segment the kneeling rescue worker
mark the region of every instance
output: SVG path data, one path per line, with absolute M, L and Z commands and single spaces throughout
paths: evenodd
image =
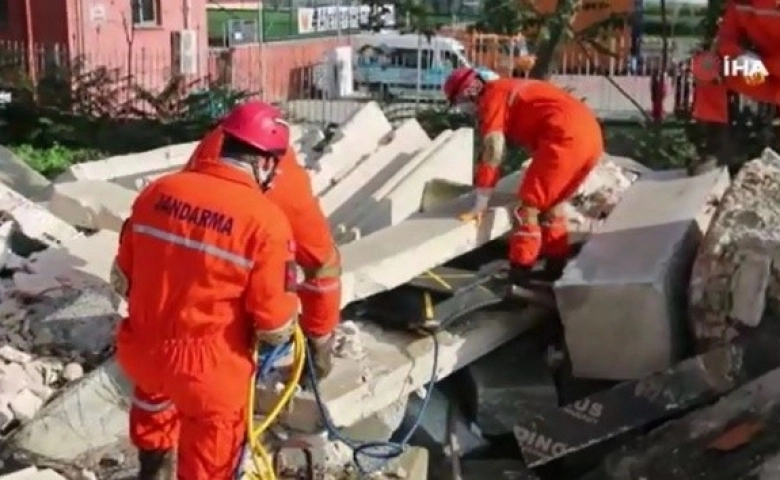
M 507 142 L 526 148 L 532 155 L 533 159 L 519 186 L 518 194 L 520 202 L 514 212 L 516 225 L 509 242 L 510 271 L 515 282 L 521 283 L 528 278 L 534 265 L 541 256 L 548 258 L 548 266 L 554 273 L 561 269 L 570 255 L 566 221 L 562 207 L 563 202 L 574 194 L 597 163 L 603 152 L 602 132 L 596 117 L 583 103 L 559 87 L 545 81 L 518 79 L 487 79 L 475 69 L 464 67 L 456 69 L 444 83 L 444 92 L 451 105 L 475 111 L 482 143 L 481 156 L 476 172 L 475 184 L 477 189 L 476 202 L 471 211 L 460 216 L 462 220 L 479 222 L 488 206 L 489 198 L 500 177 L 500 169 Z
M 128 300 L 129 316 L 121 323 L 117 336 L 117 360 L 135 386 L 130 414 L 130 437 L 139 451 L 140 479 L 231 480 L 245 439 L 248 389 L 256 367 L 252 352 L 257 342 L 275 346 L 289 341 L 298 317 L 298 296 L 304 304 L 300 324 L 310 341 L 309 351 L 321 376 L 329 373 L 332 337 L 338 318 L 340 290 L 338 256 L 307 178 L 289 151 L 289 128 L 275 107 L 254 101 L 236 108 L 201 142 L 184 170 L 158 179 L 140 193 L 122 230 L 118 254 L 111 273 L 113 287 Z M 302 265 L 306 279 L 298 286 L 296 260 Z

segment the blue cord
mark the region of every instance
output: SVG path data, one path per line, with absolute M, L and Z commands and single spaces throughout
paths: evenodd
M 388 462 L 402 455 L 412 437 L 421 424 L 423 416 L 431 399 L 434 384 L 437 380 L 437 375 L 440 345 L 437 337 L 432 332 L 431 336 L 433 343 L 433 358 L 431 375 L 423 402 L 414 421 L 400 442 L 359 442 L 345 437 L 335 425 L 323 400 L 319 388 L 313 359 L 311 355 L 307 355 L 307 372 L 311 379 L 311 386 L 319 412 L 323 420 L 329 440 L 337 440 L 347 445 L 353 452 L 353 461 L 363 475 L 380 469 Z M 260 357 L 261 367 L 258 371 L 259 378 L 268 378 L 272 371 L 277 360 L 288 354 L 291 347 L 291 342 L 281 347 L 276 347 Z M 382 461 L 374 468 L 364 468 L 360 456 Z

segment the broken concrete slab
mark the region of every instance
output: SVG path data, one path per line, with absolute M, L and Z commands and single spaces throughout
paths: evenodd
M 756 333 L 739 339 L 734 343 L 685 360 L 665 371 L 640 380 L 624 382 L 610 389 L 601 391 L 563 407 L 540 404 L 518 411 L 527 418 L 517 424 L 514 433 L 526 463 L 533 468 L 586 449 L 595 448 L 611 439 L 672 417 L 694 407 L 708 403 L 734 388 L 780 366 L 780 338 Z
M 438 210 L 414 215 L 398 224 L 381 230 L 369 236 L 349 243 L 341 247 L 343 261 L 342 290 L 342 307 L 352 302 L 399 286 L 425 271 L 446 262 L 506 233 L 511 226 L 512 216 L 510 206 L 516 202 L 513 198 L 498 194 L 493 197 L 491 210 L 486 215 L 485 221 L 478 227 L 458 220 L 457 214 L 468 209 L 473 202 L 472 195 L 457 200 Z
M 136 190 L 131 190 L 114 183 L 100 180 L 83 180 L 56 184 L 49 202 L 48 207 L 51 212 L 73 225 L 84 228 L 96 230 L 104 229 L 119 232 L 124 221 L 129 215 L 133 203 L 138 194 Z
M 463 392 L 468 409 L 475 416 L 475 420 L 481 431 L 486 435 L 498 435 L 511 434 L 518 420 L 525 418 L 521 411 L 526 408 L 532 409 L 534 405 L 558 405 L 557 391 L 554 377 L 545 360 L 544 349 L 538 345 L 534 338 L 528 338 L 524 336 L 513 340 L 496 350 L 469 365 L 463 372 Z
M 336 240 L 340 243 L 346 243 L 355 239 L 350 235 L 342 235 L 343 239 L 338 236 L 339 226 L 343 225 L 342 229 L 346 231 L 354 227 L 362 217 L 369 216 L 375 207 L 381 203 L 383 198 L 391 189 L 395 185 L 403 179 L 434 151 L 446 142 L 453 134 L 453 130 L 446 130 L 441 133 L 426 146 L 418 151 L 409 159 L 389 178 L 385 179 L 378 185 L 374 187 L 365 201 L 344 212 L 339 218 L 331 218 L 331 224 L 336 228 L 337 234 Z
M 780 164 L 774 152 L 768 150 L 762 158 L 746 163 L 742 168 L 723 197 L 716 216 L 700 247 L 693 268 L 689 290 L 689 317 L 698 348 L 702 349 L 725 342 L 737 335 L 740 328 L 757 326 L 764 316 L 780 311 L 780 285 L 777 280 L 780 276 L 780 183 Z
M 644 176 L 628 190 L 596 235 L 587 242 L 577 257 L 568 264 L 561 279 L 555 283 L 555 292 L 574 375 L 579 377 L 615 380 L 636 379 L 667 368 L 682 358 L 685 351 L 686 325 L 684 292 L 697 247 L 715 211 L 715 206 L 727 187 L 729 180 L 725 170 L 717 170 L 704 175 L 689 178 L 682 172 L 675 178 L 656 179 L 652 174 Z
M 510 230 L 513 219 L 512 210 L 517 202 L 515 192 L 522 173 L 518 172 L 501 179 L 491 200 L 490 208 L 479 226 L 465 224 L 457 219 L 457 215 L 473 207 L 473 193 L 463 196 L 434 209 L 413 215 L 396 225 L 386 228 L 342 246 L 343 269 L 342 284 L 342 307 L 354 301 L 397 287 L 430 268 L 441 265 L 458 256 L 474 249 L 505 234 Z M 611 210 L 611 202 L 616 201 L 620 195 L 608 196 L 602 199 L 602 190 L 582 190 L 581 203 L 589 208 L 592 202 L 586 199 L 597 197 L 605 210 Z M 598 177 L 606 172 L 611 179 L 614 165 L 604 164 L 598 166 L 591 175 Z M 598 185 L 602 188 L 613 188 L 611 183 L 606 187 L 593 180 L 590 185 Z M 576 237 L 579 224 L 575 223 L 570 225 Z M 589 231 L 590 227 L 586 222 L 580 222 Z M 618 190 L 624 187 L 614 187 Z
M 62 246 L 41 251 L 32 255 L 26 264 L 26 270 L 14 273 L 14 289 L 17 293 L 27 296 L 34 296 L 51 289 L 59 289 L 63 287 L 78 288 L 89 286 L 103 286 L 108 284 L 110 269 L 118 248 L 118 233 L 109 231 L 100 231 L 93 235 L 63 242 Z
M 481 435 L 477 427 L 466 418 L 454 401 L 435 385 L 424 386 L 424 392 L 414 393 L 409 397 L 409 404 L 406 414 L 393 439 L 399 442 L 408 435 L 415 422 L 419 418 L 419 426 L 410 439 L 411 444 L 425 448 L 434 459 L 454 455 L 460 457 L 486 450 L 490 445 Z M 421 411 L 427 389 L 432 389 L 430 400 L 425 411 Z M 454 436 L 457 451 L 451 452 L 451 436 Z
M 185 144 L 170 145 L 147 151 L 110 157 L 102 160 L 71 165 L 67 170 L 55 179 L 55 183 L 61 183 L 79 180 L 110 180 L 122 177 L 128 177 L 155 171 L 176 169 L 184 165 L 196 148 L 198 142 L 190 142 Z
M 461 477 L 455 477 L 464 480 L 538 480 L 539 478 L 531 471 L 526 467 L 522 461 L 512 460 L 464 460 L 461 465 Z
M 473 147 L 474 143 L 473 130 L 469 128 L 462 128 L 455 131 L 445 141 L 432 151 L 417 164 L 409 162 L 381 188 L 375 192 L 374 196 L 381 199 L 376 205 L 370 206 L 366 215 L 359 218 L 353 226 L 359 230 L 361 236 L 367 236 L 388 226 L 396 225 L 414 213 L 420 211 L 423 194 L 426 184 L 433 178 L 467 185 L 473 182 L 474 170 Z
M 40 205 L 34 203 L 18 193 L 4 185 L 0 184 L 0 211 L 14 220 L 23 234 L 27 237 L 48 246 L 58 246 L 64 241 L 80 237 L 81 235 L 75 228 L 52 214 Z
M 391 141 L 374 152 L 364 161 L 359 163 L 347 176 L 323 194 L 320 201 L 321 207 L 333 225 L 341 224 L 348 211 L 360 208 L 363 203 L 369 199 L 374 192 L 407 163 L 414 154 L 431 143 L 430 139 L 416 120 L 410 119 L 393 132 L 393 137 Z
M 34 420 L 23 426 L 9 439 L 9 445 L 13 448 L 41 457 L 63 461 L 70 461 L 85 454 L 90 451 L 112 445 L 127 436 L 127 423 L 131 386 L 122 373 L 115 361 L 111 360 L 89 373 L 82 380 L 63 392 L 43 408 Z
M 33 169 L 10 150 L 4 147 L 0 146 L 0 182 L 28 199 L 35 201 L 43 201 L 47 199 L 52 185 L 48 179 Z
M 704 478 L 718 480 L 730 480 L 740 478 L 771 479 L 778 478 L 777 453 L 780 449 L 780 435 L 776 434 L 780 426 L 780 370 L 774 370 L 722 398 L 716 404 L 689 414 L 681 419 L 669 423 L 609 454 L 597 470 L 583 480 L 632 480 L 640 478 L 650 480 L 684 480 Z M 734 449 L 720 447 L 721 439 L 725 440 L 737 436 Z M 746 431 L 745 427 L 751 427 L 750 432 Z
M 392 132 L 392 127 L 377 103 L 369 102 L 354 114 L 339 130 L 336 137 L 323 154 L 316 162 L 316 166 L 312 170 L 312 188 L 317 195 L 322 194 L 336 182 L 342 178 L 367 156 L 376 150 L 379 146 L 380 142 Z
M 420 388 L 430 381 L 432 364 L 434 359 L 432 339 L 401 332 L 388 331 L 367 323 L 360 328 L 360 342 L 365 353 L 362 357 L 337 358 L 332 374 L 320 382 L 321 395 L 335 424 L 342 427 L 352 425 L 363 419 L 367 418 Z M 548 310 L 530 306 L 521 310 L 485 312 L 474 313 L 450 331 L 438 333 L 440 345 L 436 379 L 441 379 L 484 355 L 548 318 L 550 314 Z M 319 411 L 311 393 L 302 392 L 295 399 L 289 411 L 282 416 L 281 421 L 293 429 L 303 431 L 316 431 L 321 421 Z M 261 408 L 274 402 L 275 394 L 258 388 L 258 403 Z

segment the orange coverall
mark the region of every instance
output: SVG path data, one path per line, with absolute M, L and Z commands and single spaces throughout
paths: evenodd
M 271 187 L 266 194 L 286 215 L 291 226 L 296 247 L 296 262 L 304 271 L 304 281 L 298 285 L 298 294 L 302 307 L 301 326 L 308 337 L 315 338 L 332 333 L 340 319 L 341 283 L 341 260 L 326 217 L 320 208 L 319 201 L 313 192 L 309 175 L 297 160 L 294 150 L 290 148 L 280 160 Z M 202 157 L 204 151 L 213 151 L 213 146 L 209 146 L 204 139 L 193 154 L 190 162 L 196 161 Z
M 566 220 L 556 207 L 574 194 L 598 161 L 603 152 L 603 142 L 601 128 L 593 113 L 580 101 L 562 89 L 546 81 L 518 79 L 499 79 L 486 82 L 477 104 L 480 135 L 484 138 L 495 133 L 503 134 L 507 142 L 524 147 L 530 151 L 533 159 L 520 184 L 518 193 L 521 203 L 518 216 L 523 217 L 523 209 L 535 209 L 540 213 L 541 226 L 536 219 L 522 219 L 510 239 L 510 262 L 521 267 L 531 267 L 541 254 L 549 258 L 566 258 L 569 253 Z M 492 189 L 498 181 L 500 165 L 487 165 L 488 159 L 483 159 L 477 169 L 476 188 Z
M 304 272 L 304 279 L 298 286 L 298 295 L 302 305 L 301 325 L 307 336 L 316 338 L 332 333 L 340 319 L 341 285 L 341 263 L 339 253 L 331 233 L 330 226 L 312 189 L 309 174 L 298 162 L 294 151 L 291 147 L 280 161 L 271 188 L 266 194 L 286 215 L 291 225 L 296 247 L 296 261 Z
M 780 6 L 776 0 L 727 0 L 728 2 L 715 41 L 716 55 L 735 58 L 744 52 L 743 43 L 751 44 L 751 50 L 760 56 L 769 74 L 765 82 L 758 84 L 748 84 L 742 76 L 730 76 L 722 78 L 720 82 L 697 81 L 694 96 L 693 117 L 700 121 L 716 123 L 728 123 L 727 90 L 744 95 L 756 101 L 780 105 Z
M 206 148 L 199 148 L 200 156 L 183 171 L 156 180 L 140 193 L 121 232 L 117 265 L 129 281 L 129 316 L 121 323 L 117 336 L 117 361 L 135 385 L 130 415 L 130 438 L 140 450 L 178 450 L 178 478 L 182 480 L 230 480 L 245 436 L 248 387 L 256 365 L 252 356 L 256 333 L 280 329 L 296 316 L 298 305 L 295 290 L 294 242 L 286 215 L 262 193 L 252 176 L 220 161 L 221 133 L 218 129 L 204 140 Z

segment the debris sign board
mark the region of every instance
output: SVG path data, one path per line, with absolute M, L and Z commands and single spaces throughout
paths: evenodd
M 563 407 L 539 404 L 525 410 L 526 419 L 516 425 L 514 433 L 524 458 L 530 467 L 536 467 L 660 420 L 667 419 L 675 414 L 711 401 L 738 386 L 780 366 L 780 339 L 759 333 L 741 338 L 734 343 L 685 360 L 662 372 L 640 380 L 624 382 L 610 389 L 602 391 Z

